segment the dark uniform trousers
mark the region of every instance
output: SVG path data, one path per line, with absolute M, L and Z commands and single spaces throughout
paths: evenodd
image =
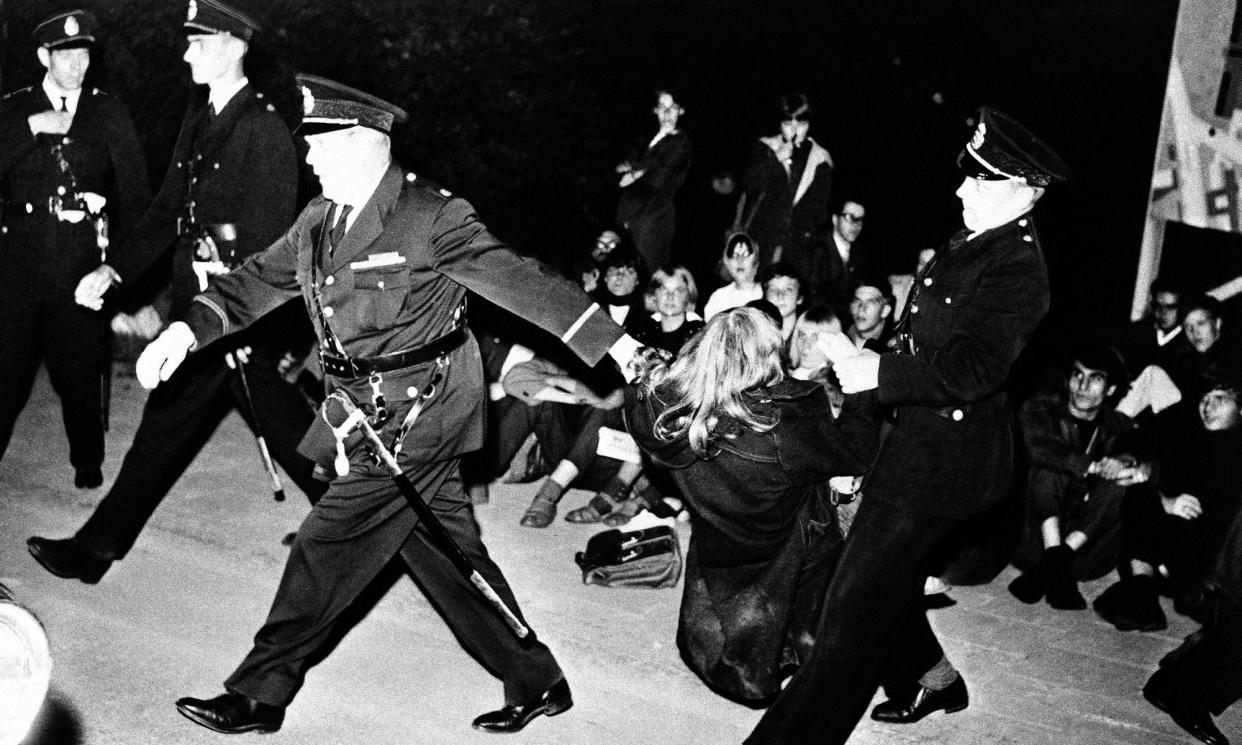
M 223 355 L 233 347 L 219 346 L 190 356 L 174 375 L 150 393 L 137 431 L 114 484 L 75 538 L 99 554 L 123 559 L 162 500 L 167 495 L 230 410 L 236 408 L 248 421 L 250 417 L 235 371 L 227 366 Z M 313 504 L 327 488 L 327 484 L 312 477 L 314 463 L 296 452 L 299 441 L 314 419 L 314 412 L 298 391 L 281 377 L 276 368 L 278 354 L 272 344 L 255 341 L 245 370 L 257 416 L 272 455 Z M 267 481 L 256 456 L 253 466 L 256 485 Z
M 0 458 L 7 449 L 16 421 L 28 399 L 39 361 L 44 362 L 61 403 L 72 465 L 77 469 L 97 469 L 104 459 L 102 376 L 111 374 L 107 350 L 107 321 L 101 314 L 75 305 L 74 291 L 81 277 L 99 266 L 100 254 L 92 218 L 75 223 L 59 220 L 50 204 L 55 198 L 65 197 L 64 209 L 76 208 L 71 194 L 90 191 L 106 197 L 110 234 L 114 241 L 127 234 L 149 199 L 145 160 L 131 118 L 121 102 L 96 89 L 82 89 L 69 131 L 63 136 L 31 135 L 27 117 L 54 109 L 43 87 L 31 86 L 0 99 L 0 279 L 0 299 L 4 304 L 0 329 Z
M 4 344 L 0 358 L 0 455 L 6 451 L 17 419 L 27 402 L 40 361 L 45 363 L 53 387 L 60 398 L 65 428 L 70 449 L 70 463 L 76 469 L 98 468 L 104 457 L 101 375 L 105 373 L 106 322 L 102 315 L 74 303 L 72 287 L 47 286 L 35 279 L 38 275 L 19 270 L 6 250 L 0 256 L 6 268 L 0 274 L 0 298 L 6 298 L 6 308 L 0 315 L 0 340 Z M 72 227 L 82 227 L 94 233 L 88 222 Z M 32 283 L 39 288 L 37 293 L 31 292 Z M 8 302 L 20 297 L 20 302 Z
M 496 611 L 481 596 L 476 588 L 460 575 L 411 510 L 405 507 L 380 518 L 372 510 L 359 515 L 358 503 L 390 504 L 402 498 L 388 476 L 352 476 L 337 481 L 300 527 L 270 613 L 249 654 L 226 682 L 226 688 L 271 705 L 286 706 L 300 689 L 306 672 L 333 630 L 337 619 L 398 552 L 414 578 L 466 650 L 503 679 L 505 703 L 520 704 L 533 700 L 564 676 L 546 644 L 521 642 Z M 412 482 L 477 570 L 520 618 L 517 602 L 505 578 L 487 553 L 459 478 L 459 459 L 452 458 L 407 471 Z
M 746 741 L 749 745 L 803 743 L 838 745 L 847 741 L 880 683 L 893 698 L 907 699 L 920 677 L 944 656 L 920 602 L 931 553 L 951 529 L 997 503 L 1012 486 L 1013 441 L 1012 412 L 1003 389 L 1011 365 L 1048 306 L 1046 271 L 1030 218 L 1023 217 L 970 239 L 964 231 L 950 241 L 924 273 L 910 302 L 909 329 L 914 338 L 911 354 L 881 354 L 876 401 L 897 405 L 896 422 L 881 447 L 827 595 L 813 651 Z

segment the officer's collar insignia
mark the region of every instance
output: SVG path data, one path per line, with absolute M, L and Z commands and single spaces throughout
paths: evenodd
M 301 88 L 303 99 L 303 116 L 310 116 L 314 108 L 315 100 L 313 95 L 309 87 L 303 85 Z
M 198 8 L 196 0 L 189 0 L 188 7 L 187 21 L 192 20 L 196 17 L 198 12 Z
M 984 122 L 980 121 L 973 136 L 970 144 L 973 149 L 977 150 L 983 146 L 985 142 L 986 132 L 986 125 Z
M 77 35 L 80 30 L 79 24 L 76 18 L 72 16 L 67 17 L 64 24 L 64 32 L 67 37 L 72 37 Z

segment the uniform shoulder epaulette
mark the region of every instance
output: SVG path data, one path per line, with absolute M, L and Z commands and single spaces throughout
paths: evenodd
M 444 198 L 450 198 L 454 194 L 449 190 L 440 186 L 434 182 L 411 172 L 406 171 L 405 176 L 406 184 L 421 188 L 435 193 Z

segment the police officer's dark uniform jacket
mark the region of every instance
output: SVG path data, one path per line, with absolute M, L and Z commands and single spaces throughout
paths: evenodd
M 283 238 L 199 295 L 185 317 L 200 346 L 246 326 L 288 299 L 301 295 L 316 326 L 330 390 L 344 388 L 372 414 L 380 405 L 389 413 L 380 434 L 397 453 L 399 463 L 482 574 L 511 607 L 517 607 L 509 586 L 482 544 L 458 475 L 458 456 L 483 445 L 484 383 L 478 346 L 464 325 L 463 303 L 468 290 L 554 334 L 588 365 L 597 363 L 622 333 L 603 310 L 570 282 L 508 248 L 489 233 L 466 202 L 392 165 L 331 256 L 324 243 L 334 205 L 320 197 L 311 202 Z M 225 687 L 269 705 L 286 706 L 300 685 L 311 657 L 331 632 L 332 622 L 398 551 L 464 646 L 504 680 L 506 703 L 528 703 L 563 676 L 546 645 L 520 645 L 501 619 L 452 568 L 426 534 L 385 471 L 359 447 L 351 447 L 348 474 L 337 479 L 300 528 L 271 612 L 250 653 Z M 419 361 L 375 374 L 329 365 L 332 356 L 358 367 L 401 358 Z M 397 435 L 414 398 L 430 388 L 435 388 L 408 434 Z
M 1049 307 L 1049 285 L 1033 218 L 1030 212 L 973 236 L 964 229 L 943 246 L 919 277 L 897 330 L 904 349 L 879 356 L 876 400 L 895 408 L 896 419 L 863 486 L 861 504 L 826 599 L 814 651 L 746 743 L 845 743 L 881 683 L 899 708 L 913 700 L 921 677 L 945 656 L 919 602 L 933 548 L 961 520 L 1005 496 L 1012 482 L 1015 419 L 1004 390 L 1011 366 Z M 1066 178 L 1068 171 L 1057 155 L 1002 113 L 984 109 L 976 136 L 960 157 L 978 158 L 977 149 L 987 142 L 988 156 L 1035 185 Z M 962 165 L 970 176 L 984 180 L 1013 176 L 998 172 L 974 175 L 979 162 Z
M 80 471 L 97 471 L 104 456 L 101 374 L 111 374 L 106 352 L 106 318 L 74 304 L 74 290 L 80 278 L 101 264 L 95 220 L 89 217 L 76 222 L 58 220 L 56 211 L 78 209 L 74 193 L 91 192 L 104 196 L 112 241 L 127 234 L 150 198 L 144 156 L 130 115 L 120 100 L 94 88 L 82 87 L 70 129 L 63 135 L 31 135 L 29 116 L 62 107 L 61 101 L 52 102 L 41 85 L 13 92 L 0 101 L 0 292 L 5 305 L 0 321 L 0 453 L 5 451 L 16 419 L 25 404 L 39 361 L 44 361 L 62 402 L 72 465 Z

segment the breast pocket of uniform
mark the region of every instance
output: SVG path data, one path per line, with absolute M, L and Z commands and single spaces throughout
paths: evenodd
M 411 283 L 411 278 L 407 269 L 403 266 L 397 266 L 354 271 L 354 298 L 358 305 L 357 323 L 363 330 L 383 330 L 395 326 L 404 307 Z
M 974 286 L 949 279 L 939 279 L 933 283 L 922 288 L 911 310 L 914 320 L 916 336 L 920 345 L 942 347 L 946 345 L 958 325 L 955 321 L 962 313 L 968 312 L 974 298 L 975 290 Z

